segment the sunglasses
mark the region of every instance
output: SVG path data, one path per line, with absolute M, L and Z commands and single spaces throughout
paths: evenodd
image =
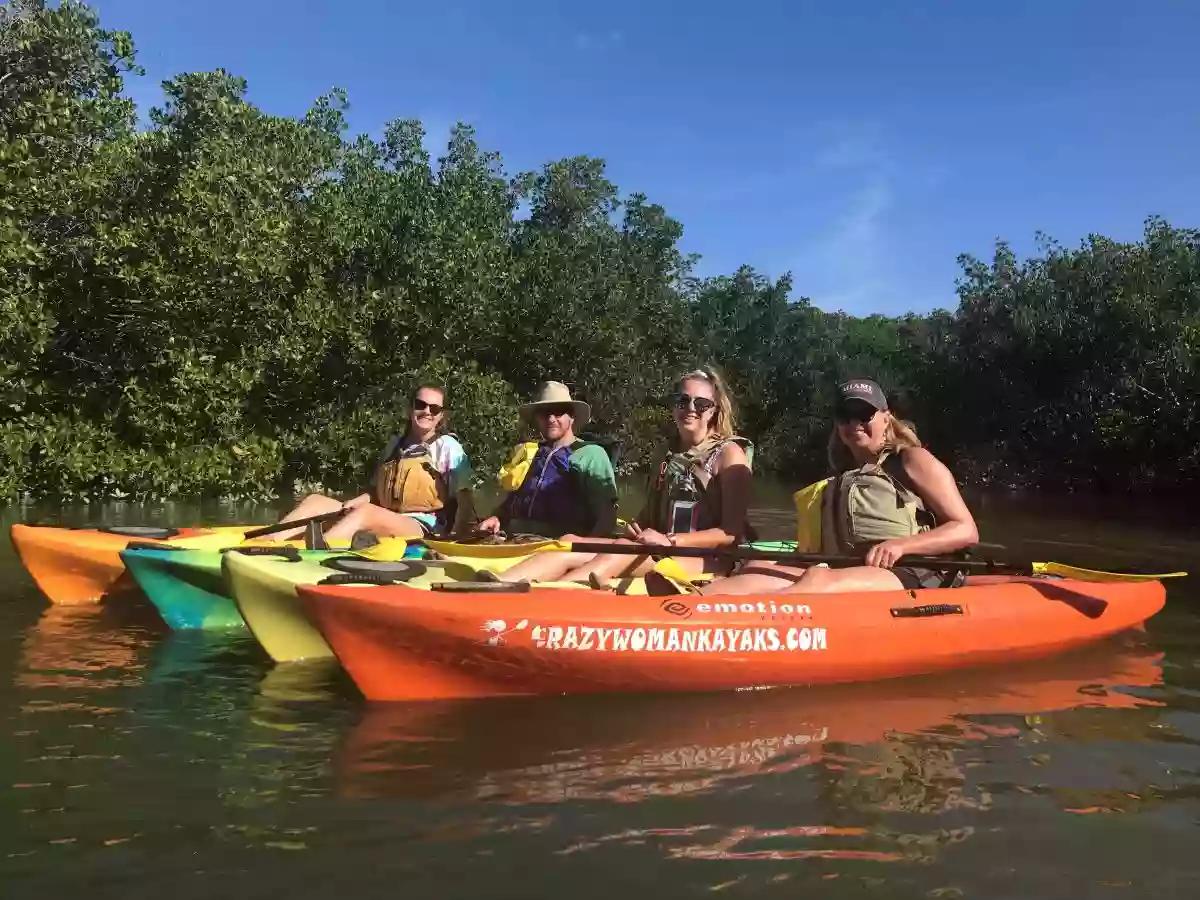
M 415 411 L 420 411 L 428 409 L 431 414 L 435 416 L 440 414 L 444 408 L 442 405 L 429 403 L 419 398 L 414 400 L 413 404 Z
M 871 422 L 878 411 L 876 408 L 866 405 L 854 407 L 845 407 L 835 410 L 834 417 L 838 423 L 848 423 L 854 421 L 861 422 L 865 424 Z
M 573 415 L 574 410 L 572 406 L 559 406 L 545 407 L 537 411 L 538 415 L 548 417 L 561 417 Z
M 692 397 L 684 392 L 671 395 L 670 401 L 676 410 L 687 410 L 689 407 L 694 408 L 697 413 L 702 414 L 716 406 L 715 401 L 711 399 L 702 397 Z

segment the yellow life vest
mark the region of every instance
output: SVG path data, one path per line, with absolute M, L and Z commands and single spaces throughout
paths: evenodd
M 796 548 L 798 552 L 815 553 L 821 550 L 822 501 L 824 492 L 832 479 L 826 478 L 811 484 L 795 492 L 793 496 L 797 519 Z
M 396 512 L 404 513 L 415 512 L 420 513 L 435 512 L 442 509 L 447 501 L 447 486 L 444 478 L 434 469 L 427 444 L 417 444 L 406 448 L 396 457 L 385 461 L 379 469 L 378 494 L 381 504 Z
M 508 462 L 501 466 L 498 475 L 499 487 L 506 493 L 510 493 L 518 489 L 523 482 L 539 447 L 538 443 L 534 441 L 526 441 L 515 448 Z

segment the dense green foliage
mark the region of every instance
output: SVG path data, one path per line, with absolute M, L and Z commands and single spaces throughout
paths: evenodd
M 1047 243 L 1041 256 L 1021 262 L 1002 244 L 990 265 L 964 256 L 958 311 L 896 318 L 830 315 L 791 294 L 790 276 L 774 282 L 747 268 L 728 277 L 699 279 L 677 247 L 683 227 L 641 194 L 622 197 L 599 160 L 579 156 L 511 177 L 465 126 L 455 128 L 440 159 L 430 160 L 419 121 L 393 121 L 378 140 L 348 137 L 341 92 L 322 97 L 302 120 L 270 116 L 244 100 L 245 83 L 222 71 L 186 74 L 164 84 L 165 100 L 140 131 L 121 76 L 136 67 L 131 36 L 103 31 L 93 11 L 76 3 L 14 0 L 0 6 L 0 493 L 57 496 L 268 495 L 299 482 L 353 486 L 403 413 L 404 396 L 416 378 L 445 380 L 455 429 L 485 473 L 519 435 L 514 408 L 544 378 L 562 379 L 593 404 L 598 427 L 624 437 L 630 466 L 641 464 L 667 415 L 656 402 L 682 368 L 705 361 L 723 367 L 735 386 L 745 434 L 757 442 L 759 465 L 802 480 L 822 472 L 830 388 L 844 375 L 871 374 L 897 394 L 927 439 L 966 479 L 1166 487 L 1200 484 L 1200 233 L 1149 220 L 1143 241 L 1123 245 L 1095 236 L 1073 251 Z

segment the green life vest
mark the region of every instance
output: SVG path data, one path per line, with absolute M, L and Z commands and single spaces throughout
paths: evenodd
M 901 462 L 898 456 L 886 451 L 878 460 L 830 478 L 820 497 L 821 507 L 820 545 L 822 553 L 837 554 L 855 554 L 872 545 L 887 540 L 906 537 L 932 529 L 937 524 L 935 516 L 928 510 L 920 497 L 905 484 Z

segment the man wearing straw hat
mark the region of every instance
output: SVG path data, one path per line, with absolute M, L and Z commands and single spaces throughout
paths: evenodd
M 518 447 L 501 477 L 501 485 L 509 491 L 494 515 L 482 521 L 477 528 L 482 531 L 538 534 L 556 538 L 569 534 L 584 536 L 612 536 L 616 522 L 617 494 L 615 475 L 610 458 L 602 446 L 579 440 L 574 431 L 590 422 L 590 406 L 585 402 L 573 399 L 567 386 L 554 380 L 541 385 L 533 401 L 520 407 L 521 418 L 539 430 L 542 439 L 535 447 Z

